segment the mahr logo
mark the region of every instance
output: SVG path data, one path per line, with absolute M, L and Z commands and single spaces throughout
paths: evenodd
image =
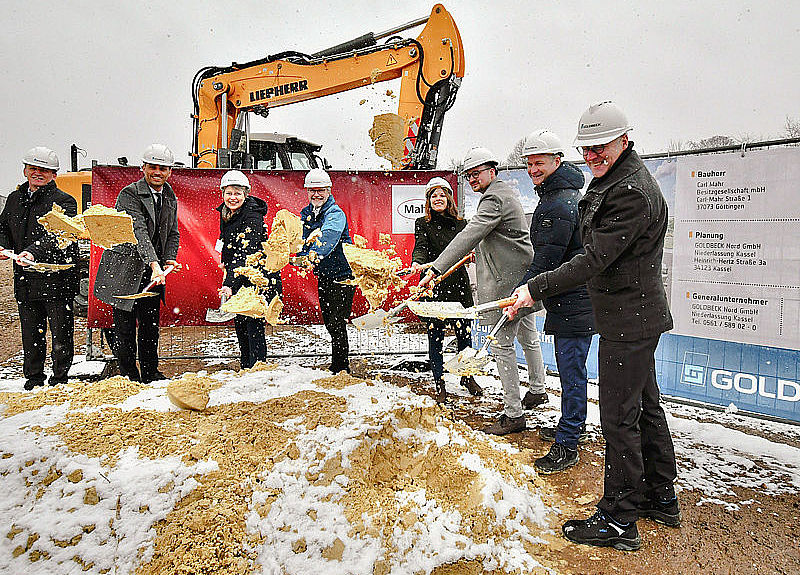
M 723 391 L 732 390 L 745 395 L 756 395 L 769 399 L 792 402 L 800 401 L 800 382 L 778 378 L 769 378 L 769 384 L 766 376 L 720 369 L 712 369 L 708 368 L 709 356 L 705 354 L 690 352 L 686 352 L 681 374 L 681 383 L 692 386 L 704 387 L 706 382 L 706 372 L 709 373 L 709 382 L 712 387 Z

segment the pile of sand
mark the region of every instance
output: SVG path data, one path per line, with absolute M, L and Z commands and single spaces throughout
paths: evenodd
M 315 370 L 296 367 L 205 376 L 191 373 L 169 387 L 125 385 L 119 380 L 44 389 L 34 394 L 0 394 L 0 402 L 8 406 L 0 416 L 0 469 L 7 486 L 3 503 L 14 513 L 6 518 L 7 545 L 0 547 L 0 561 L 12 572 L 27 572 L 35 562 L 38 572 L 136 573 L 140 575 L 292 573 L 546 573 L 541 564 L 547 548 L 546 512 L 530 462 L 532 456 L 460 424 L 430 400 L 379 381 L 363 380 L 344 374 L 315 380 Z M 203 411 L 175 410 L 165 396 L 180 393 L 191 404 L 181 387 L 202 390 Z M 78 397 L 91 398 L 92 409 L 75 402 Z
M 393 245 L 383 250 L 374 250 L 366 247 L 367 242 L 362 236 L 354 235 L 352 244 L 343 244 L 344 253 L 353 272 L 354 278 L 350 283 L 358 285 L 369 304 L 371 309 L 379 308 L 387 298 L 390 290 L 399 289 L 405 285 L 405 281 L 397 275 L 397 271 L 402 267 L 402 261 L 397 257 Z

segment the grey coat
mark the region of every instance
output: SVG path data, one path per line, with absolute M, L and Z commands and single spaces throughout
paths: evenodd
M 124 211 L 132 217 L 137 244 L 121 244 L 105 250 L 102 256 L 95 281 L 94 294 L 98 299 L 121 310 L 128 311 L 133 310 L 134 300 L 116 299 L 114 295 L 123 295 L 137 292 L 145 279 L 150 273 L 150 262 L 157 261 L 163 268 L 165 260 L 176 260 L 179 242 L 177 211 L 177 199 L 170 185 L 165 183 L 162 190 L 162 206 L 159 219 L 156 223 L 154 199 L 147 183 L 143 177 L 138 181 L 123 188 L 118 196 L 115 206 L 117 210 Z M 154 241 L 157 236 L 159 241 L 154 246 Z
M 507 297 L 512 293 L 522 280 L 533 257 L 533 252 L 527 222 L 517 192 L 504 182 L 495 178 L 483 193 L 477 207 L 477 212 L 462 231 L 458 233 L 431 266 L 439 273 L 443 273 L 469 252 L 477 247 L 477 303 L 483 303 Z M 481 314 L 482 324 L 494 324 L 500 317 L 500 312 Z
M 586 283 L 594 312 L 596 326 L 602 337 L 612 341 L 633 341 L 650 338 L 672 329 L 673 325 L 661 276 L 663 246 L 668 221 L 667 204 L 656 181 L 632 147 L 632 142 L 606 175 L 592 180 L 584 197 L 579 203 L 580 226 L 585 252 L 574 257 L 554 270 L 542 273 L 528 281 L 528 287 L 534 300 L 552 296 Z

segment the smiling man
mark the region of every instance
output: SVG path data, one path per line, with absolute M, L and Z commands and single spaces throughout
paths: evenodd
M 165 266 L 178 266 L 176 261 L 179 239 L 176 196 L 171 186 L 167 183 L 174 161 L 173 153 L 163 144 L 152 144 L 143 152 L 142 179 L 122 189 L 114 207 L 131 215 L 137 244 L 120 244 L 104 251 L 97 274 L 94 291 L 96 297 L 113 307 L 114 329 L 114 348 L 121 374 L 135 381 L 146 383 L 166 378 L 158 369 L 158 352 L 160 304 L 164 297 Z M 153 289 L 159 296 L 136 299 L 121 299 L 114 296 L 140 292 L 151 280 L 157 283 Z M 139 368 L 136 363 L 138 343 Z
M 343 371 L 350 373 L 349 358 L 349 343 L 346 323 L 351 313 L 355 286 L 341 283 L 354 277 L 342 247 L 342 243 L 352 243 L 346 215 L 336 203 L 331 191 L 332 183 L 329 174 L 322 169 L 314 168 L 307 173 L 304 183 L 310 203 L 303 208 L 300 215 L 303 225 L 303 238 L 308 243 L 298 256 L 313 264 L 313 270 L 318 280 L 318 297 L 323 322 L 331 338 L 332 358 L 330 369 L 334 374 Z
M 44 366 L 46 354 L 46 333 L 48 322 L 51 330 L 52 349 L 51 353 L 53 373 L 49 381 L 51 385 L 65 383 L 73 360 L 74 342 L 73 298 L 77 292 L 78 278 L 75 268 L 46 273 L 31 270 L 27 263 L 20 261 L 14 263 L 14 291 L 19 313 L 23 347 L 23 372 L 26 379 L 24 387 L 28 391 L 45 382 Z M 62 250 L 53 235 L 49 234 L 37 220 L 51 210 L 54 204 L 61 206 L 67 216 L 76 216 L 77 206 L 75 199 L 58 188 L 54 180 L 59 166 L 58 158 L 55 152 L 45 147 L 35 147 L 27 151 L 23 159 L 23 173 L 27 181 L 10 194 L 0 217 L 0 249 L 10 249 L 29 261 L 63 264 L 77 264 L 78 252 L 74 242 Z M 0 259 L 8 259 L 3 254 Z
M 523 278 L 533 255 L 527 223 L 518 192 L 498 177 L 498 161 L 491 151 L 483 147 L 470 149 L 464 160 L 462 174 L 474 191 L 481 194 L 476 213 L 433 262 L 430 270 L 419 283 L 424 286 L 437 274 L 441 274 L 476 247 L 477 287 L 477 302 L 481 304 L 507 297 Z M 530 391 L 542 398 L 530 407 L 547 401 L 544 383 L 546 378 L 534 315 L 527 309 L 526 314 L 502 325 L 492 343 L 492 351 L 496 359 L 498 374 L 503 387 L 504 397 L 503 411 L 495 422 L 482 430 L 487 433 L 501 435 L 526 431 L 526 421 L 520 396 L 520 382 L 515 347 L 515 338 L 519 341 L 526 359 Z M 495 325 L 501 318 L 500 311 L 481 314 L 481 324 Z
M 587 375 L 586 362 L 594 328 L 591 305 L 585 284 L 570 290 L 544 299 L 543 303 L 547 313 L 543 330 L 554 338 L 555 355 L 561 384 L 561 416 L 556 427 L 541 427 L 540 434 L 541 439 L 554 442 L 548 454 L 536 460 L 534 465 L 540 473 L 553 473 L 562 471 L 576 464 L 578 460 L 578 442 L 585 429 L 587 406 Z M 521 155 L 526 158 L 527 170 L 534 184 L 539 200 L 531 220 L 530 232 L 534 253 L 533 259 L 521 285 L 541 273 L 555 269 L 584 251 L 579 231 L 578 204 L 585 179 L 582 172 L 572 163 L 563 161 L 564 149 L 559 138 L 549 130 L 538 130 L 526 138 Z
M 628 135 L 631 128 L 625 115 L 613 102 L 602 102 L 589 107 L 581 117 L 575 142 L 594 176 L 579 204 L 580 230 L 585 250 L 553 270 L 539 273 L 516 291 L 518 299 L 509 314 L 536 300 L 552 297 L 587 283 L 600 340 L 598 353 L 600 418 L 605 443 L 604 495 L 597 505 L 598 511 L 586 520 L 569 520 L 561 527 L 566 538 L 577 543 L 636 551 L 641 543 L 636 522 L 642 516 L 673 527 L 680 526 L 680 511 L 673 484 L 676 474 L 674 451 L 656 380 L 654 355 L 661 333 L 672 329 L 672 319 L 661 278 L 661 264 L 668 221 L 667 205 L 657 183 L 634 149 Z

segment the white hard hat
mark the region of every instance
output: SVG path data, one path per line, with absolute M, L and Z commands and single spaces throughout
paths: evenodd
M 552 132 L 548 130 L 539 130 L 530 134 L 525 140 L 521 154 L 524 157 L 540 154 L 553 154 L 564 155 L 564 149 L 560 139 Z
M 312 168 L 306 175 L 304 185 L 305 188 L 320 188 L 331 187 L 332 183 L 329 175 L 325 170 L 318 168 Z
M 230 185 L 239 186 L 244 188 L 250 191 L 250 184 L 246 175 L 238 170 L 230 170 L 223 175 L 221 179 L 220 186 L 221 190 Z
M 481 165 L 488 164 L 497 166 L 499 163 L 494 154 L 488 149 L 484 147 L 476 147 L 469 150 L 466 155 L 463 162 L 462 171 L 464 172 Z
M 434 177 L 427 183 L 426 188 L 426 195 L 431 192 L 434 188 L 440 187 L 449 190 L 452 195 L 453 192 L 452 187 L 448 181 L 443 178 L 439 177 Z
M 574 141 L 575 146 L 590 146 L 609 143 L 632 129 L 625 114 L 617 105 L 610 101 L 605 101 L 590 106 L 583 114 L 580 119 L 577 134 Z
M 142 156 L 142 161 L 147 164 L 171 167 L 174 165 L 174 157 L 172 152 L 165 144 L 153 143 L 146 148 Z
M 41 146 L 30 148 L 25 154 L 23 160 L 23 164 L 45 168 L 57 171 L 59 168 L 59 161 L 56 153 L 51 149 Z

